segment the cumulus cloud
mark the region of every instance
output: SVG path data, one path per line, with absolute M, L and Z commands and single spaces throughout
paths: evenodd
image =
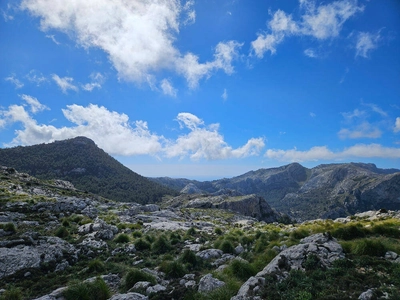
M 169 80 L 165 79 L 164 78 L 161 82 L 160 86 L 162 91 L 165 95 L 170 95 L 168 96 L 176 97 L 177 91 L 172 85 Z
M 75 86 L 72 82 L 75 80 L 71 77 L 66 77 L 60 78 L 58 75 L 54 74 L 53 73 L 52 78 L 60 88 L 61 89 L 63 93 L 67 93 L 68 90 L 72 90 L 76 92 L 79 90 L 77 86 Z
M 356 43 L 356 52 L 355 57 L 360 56 L 368 59 L 370 52 L 376 48 L 377 48 L 379 40 L 380 40 L 380 34 L 378 33 L 372 34 L 374 33 L 363 32 L 359 32 L 357 36 Z
M 190 131 L 188 134 L 182 135 L 175 141 L 166 146 L 165 153 L 167 157 L 180 157 L 182 158 L 188 156 L 193 160 L 198 160 L 203 158 L 208 160 L 212 160 L 232 158 L 239 158 L 254 155 L 258 155 L 265 144 L 262 138 L 251 138 L 244 146 L 234 149 L 225 142 L 223 136 L 218 132 L 219 128 L 219 124 L 212 124 L 208 126 L 203 126 L 204 122 L 195 115 L 188 113 L 179 113 L 177 119 L 181 127 L 187 127 Z
M 0 111 L 0 127 L 17 122 L 22 124 L 22 129 L 16 131 L 16 137 L 6 146 L 25 145 L 44 143 L 81 136 L 85 136 L 95 141 L 97 145 L 110 154 L 119 155 L 147 155 L 171 157 L 189 157 L 193 160 L 205 159 L 210 160 L 233 158 L 240 158 L 259 154 L 264 145 L 264 140 L 260 138 L 251 138 L 243 146 L 236 148 L 230 147 L 219 132 L 219 124 L 205 125 L 203 120 L 192 114 L 183 112 L 178 114 L 177 119 L 182 130 L 189 130 L 188 134 L 181 135 L 176 139 L 167 139 L 150 131 L 147 122 L 141 120 L 132 122 L 126 114 L 110 111 L 104 107 L 91 104 L 86 107 L 74 104 L 62 109 L 62 113 L 67 120 L 72 123 L 72 126 L 56 127 L 51 125 L 39 124 L 29 113 L 23 105 L 10 105 L 7 110 Z M 35 98 L 25 95 L 20 97 L 31 105 L 31 110 L 36 112 L 40 109 L 45 109 Z
M 251 43 L 252 49 L 259 58 L 262 58 L 265 52 L 270 51 L 271 54 L 276 54 L 277 45 L 283 42 L 284 38 L 288 36 L 310 36 L 319 40 L 323 40 L 337 37 L 342 29 L 344 23 L 351 17 L 357 13 L 363 11 L 363 7 L 357 5 L 357 0 L 347 0 L 335 1 L 331 3 L 317 5 L 314 0 L 300 0 L 300 7 L 301 15 L 299 20 L 295 21 L 291 15 L 279 10 L 274 13 L 272 18 L 268 23 L 268 32 L 258 34 L 257 39 Z M 312 49 L 308 49 L 303 53 L 310 57 L 314 57 L 315 53 Z
M 397 117 L 395 123 L 394 132 L 399 132 L 400 130 L 400 117 Z
M 361 158 L 400 158 L 400 148 L 386 147 L 379 144 L 357 144 L 341 151 L 335 152 L 329 149 L 325 146 L 312 147 L 311 149 L 304 151 L 300 151 L 295 148 L 290 150 L 270 149 L 266 150 L 265 156 L 271 159 L 288 162 L 302 162 L 324 160 L 339 160 L 348 159 L 356 157 Z
M 213 61 L 201 63 L 196 55 L 190 52 L 183 54 L 174 45 L 181 23 L 190 24 L 195 21 L 194 1 L 188 1 L 183 5 L 177 0 L 128 1 L 122 0 L 109 1 L 95 0 L 89 0 L 85 1 L 75 0 L 64 1 L 60 0 L 22 0 L 21 8 L 27 10 L 34 16 L 40 18 L 41 29 L 45 31 L 56 30 L 63 32 L 76 41 L 78 45 L 88 49 L 97 48 L 104 51 L 113 65 L 121 79 L 139 83 L 148 81 L 149 76 L 153 76 L 162 70 L 171 70 L 185 76 L 191 88 L 196 87 L 199 80 L 210 75 L 212 71 L 222 70 L 230 75 L 233 70 L 232 62 L 236 49 L 239 44 L 234 42 L 218 43 Z
M 47 106 L 40 103 L 37 98 L 24 94 L 20 95 L 20 96 L 30 107 L 31 112 L 35 114 L 36 113 L 44 110 L 48 110 L 49 109 Z
M 13 74 L 11 75 L 10 76 L 5 78 L 5 80 L 10 82 L 15 85 L 15 88 L 18 89 L 22 88 L 24 85 L 18 78 L 17 79 L 15 74 Z

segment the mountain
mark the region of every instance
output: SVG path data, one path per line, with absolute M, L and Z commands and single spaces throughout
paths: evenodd
M 367 210 L 384 208 L 389 209 L 400 209 L 400 170 L 394 169 L 379 169 L 373 164 L 356 163 L 334 164 L 321 165 L 311 169 L 306 168 L 297 163 L 293 163 L 288 165 L 276 168 L 262 169 L 251 171 L 236 177 L 205 182 L 200 182 L 178 179 L 171 185 L 171 179 L 160 178 L 152 179 L 173 188 L 184 188 L 183 184 L 191 184 L 191 190 L 194 186 L 207 193 L 213 193 L 223 190 L 235 190 L 243 194 L 257 194 L 265 198 L 272 208 L 300 220 L 306 220 L 318 218 L 333 218 L 342 217 Z
M 97 147 L 93 141 L 85 137 L 76 137 L 76 138 L 54 142 L 47 144 L 42 144 L 24 147 L 20 146 L 12 148 L 0 149 L 0 165 L 11 167 L 30 174 L 41 179 L 51 179 L 55 178 L 70 181 L 76 188 L 103 196 L 104 197 L 118 201 L 145 203 L 154 203 L 160 201 L 164 195 L 176 195 L 177 192 L 169 188 L 153 182 L 124 166 L 101 149 Z

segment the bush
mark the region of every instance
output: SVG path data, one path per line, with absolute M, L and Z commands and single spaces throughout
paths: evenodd
M 154 253 L 161 254 L 165 253 L 171 250 L 172 248 L 171 246 L 165 237 L 166 236 L 161 236 L 157 238 L 157 240 L 153 243 L 152 248 L 152 250 Z
M 130 240 L 128 235 L 123 233 L 121 234 L 120 234 L 113 240 L 117 243 L 128 243 Z
M 55 235 L 60 238 L 64 238 L 68 236 L 69 236 L 69 231 L 64 227 L 60 227 L 56 230 Z
M 142 237 L 142 233 L 139 231 L 134 231 L 133 233 L 132 231 L 132 236 L 136 238 L 138 238 Z
M 371 230 L 374 234 L 377 234 L 395 238 L 400 238 L 400 230 L 397 228 L 390 226 L 392 224 L 379 224 L 374 226 L 373 226 Z
M 3 293 L 1 294 L 0 299 L 1 300 L 22 300 L 23 298 L 21 290 L 19 288 L 11 287 L 11 288 L 7 290 Z
M 183 253 L 181 257 L 181 261 L 183 264 L 187 264 L 190 265 L 191 268 L 195 268 L 199 263 L 199 259 L 198 258 L 194 252 L 188 249 L 186 249 Z
M 69 227 L 70 225 L 69 221 L 66 219 L 64 221 L 63 219 L 62 225 L 65 227 Z
M 171 261 L 173 262 L 163 262 L 161 265 L 160 270 L 165 273 L 167 278 L 171 279 L 172 278 L 178 278 L 182 277 L 187 273 L 185 268 L 180 262 L 176 261 Z
M 310 254 L 305 261 L 304 260 L 303 266 L 307 272 L 308 271 L 319 269 L 323 266 L 322 265 L 319 258 L 314 254 Z
M 16 232 L 16 228 L 14 224 L 10 222 L 11 223 L 7 223 L 3 226 L 3 230 L 8 232 L 12 232 L 14 233 Z
M 351 249 L 351 253 L 358 255 L 379 256 L 377 257 L 384 256 L 386 252 L 385 246 L 378 240 L 366 239 L 365 239 L 360 239 L 362 240 L 357 240 L 352 243 Z
M 292 231 L 289 236 L 291 239 L 298 240 L 306 237 L 309 236 L 309 232 L 305 229 L 298 229 L 293 231 Z
M 101 272 L 105 271 L 105 266 L 103 262 L 98 259 L 97 259 L 90 261 L 88 265 L 88 271 L 91 272 Z
M 253 276 L 257 273 L 255 268 L 247 262 L 242 260 L 234 259 L 231 263 L 227 269 L 227 271 L 240 280 L 245 281 L 252 276 Z
M 145 281 L 153 283 L 151 284 L 156 284 L 156 280 L 155 277 L 150 274 L 138 269 L 135 268 L 130 270 L 127 274 L 125 278 L 125 289 L 128 290 L 133 287 L 136 283 L 140 281 Z
M 217 227 L 216 227 L 214 231 L 217 235 L 221 235 L 223 232 L 221 228 Z
M 220 246 L 220 250 L 221 250 L 225 253 L 229 253 L 233 254 L 235 253 L 235 249 L 231 242 L 225 240 L 225 242 L 224 240 Z
M 188 229 L 186 233 L 186 235 L 190 236 L 194 236 L 197 232 L 194 227 L 192 227 Z
M 134 244 L 135 244 L 135 248 L 139 251 L 147 250 L 151 248 L 151 244 L 144 240 L 140 238 L 140 239 L 137 240 Z
M 365 236 L 365 229 L 361 227 L 354 224 L 338 228 L 331 232 L 332 236 L 333 236 L 340 239 L 346 240 L 350 240 L 358 238 L 361 238 Z
M 86 282 L 74 284 L 68 287 L 63 293 L 65 300 L 105 300 L 110 298 L 111 294 L 109 288 L 102 278 L 98 278 L 92 282 Z

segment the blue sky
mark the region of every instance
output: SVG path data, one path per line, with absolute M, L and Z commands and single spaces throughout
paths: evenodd
M 131 1 L 75 0 L 24 0 L 20 1 L 0 1 L 0 147 L 45 143 L 82 135 L 93 139 L 97 145 L 139 174 L 147 176 L 163 176 L 208 179 L 236 176 L 250 170 L 273 167 L 296 161 L 310 168 L 322 163 L 357 162 L 371 162 L 382 168 L 400 168 L 400 4 L 397 0 L 281 1 L 229 0 L 178 1 L 168 0 Z

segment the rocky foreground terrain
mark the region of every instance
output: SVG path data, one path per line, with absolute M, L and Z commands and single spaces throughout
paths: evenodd
M 59 180 L 41 180 L 11 168 L 0 167 L 0 299 L 33 299 L 50 300 L 59 299 L 229 299 L 235 300 L 250 299 L 400 299 L 400 212 L 387 210 L 369 211 L 342 218 L 293 223 L 286 217 L 272 210 L 264 198 L 254 195 L 243 195 L 231 190 L 210 194 L 184 194 L 164 199 L 156 205 L 118 202 L 75 189 L 71 183 Z

